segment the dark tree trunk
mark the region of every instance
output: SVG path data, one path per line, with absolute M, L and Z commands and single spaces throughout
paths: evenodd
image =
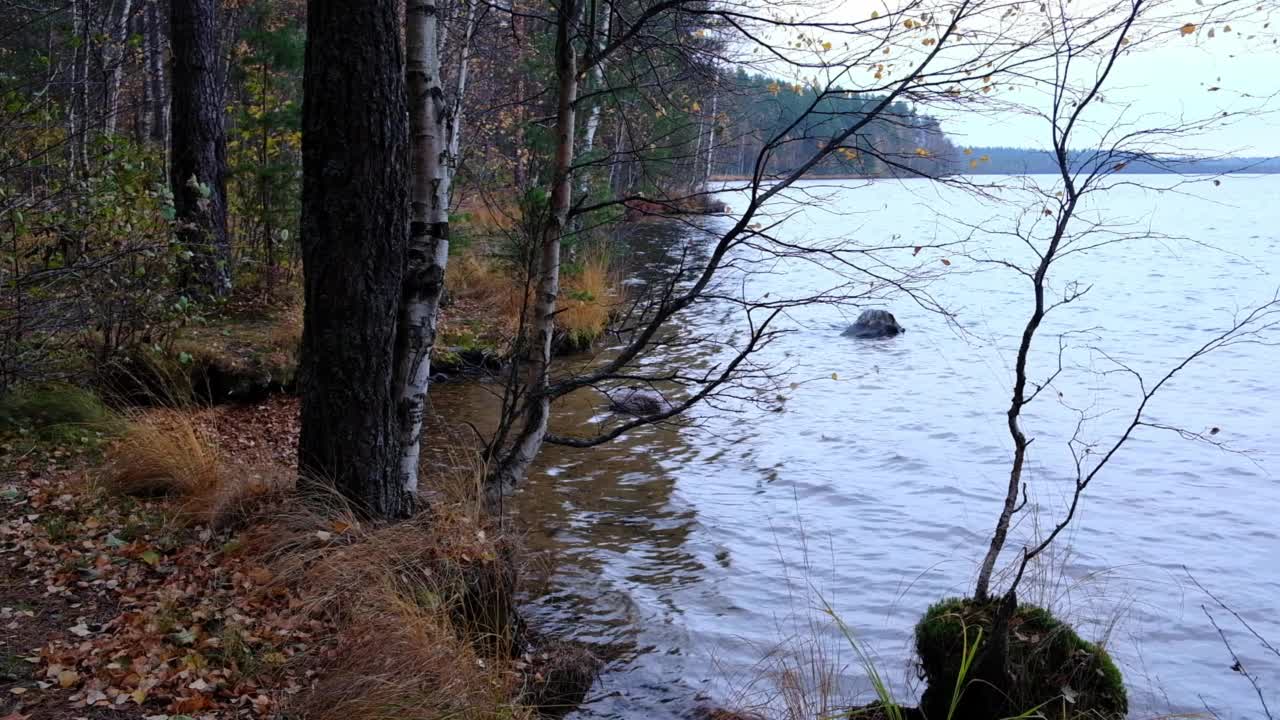
M 174 0 L 170 7 L 170 41 L 173 55 L 170 123 L 172 136 L 170 178 L 179 227 L 177 236 L 192 254 L 186 286 L 203 297 L 222 297 L 230 292 L 230 256 L 227 232 L 225 191 L 226 147 L 218 72 L 219 56 L 216 22 L 216 0 Z
M 405 491 L 397 472 L 399 446 L 393 374 L 398 311 L 408 238 L 408 122 L 402 42 L 397 0 L 309 0 L 303 112 L 303 187 L 301 237 L 305 290 L 304 328 L 301 371 L 302 419 L 299 458 L 304 484 L 334 483 L 340 492 L 375 517 L 398 517 L 411 512 L 413 498 Z

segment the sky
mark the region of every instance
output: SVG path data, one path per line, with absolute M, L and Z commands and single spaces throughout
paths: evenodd
M 1245 32 L 1217 33 L 1215 38 L 1172 40 L 1169 45 L 1124 57 L 1108 84 L 1106 107 L 1095 111 L 1100 123 L 1121 113 L 1148 126 L 1171 124 L 1180 118 L 1197 119 L 1225 112 L 1261 111 L 1186 142 L 1189 148 L 1236 156 L 1280 156 L 1280 97 L 1266 102 L 1267 97 L 1280 93 L 1280 46 L 1248 40 Z M 959 145 L 1039 147 L 1045 145 L 1047 128 L 1044 121 L 1010 114 L 997 119 L 956 114 L 944 116 L 944 128 Z
M 1168 25 L 1170 30 L 1153 43 L 1123 55 L 1106 85 L 1103 102 L 1090 107 L 1088 119 L 1094 129 L 1110 128 L 1118 122 L 1132 128 L 1165 127 L 1232 113 L 1241 116 L 1217 122 L 1205 133 L 1177 141 L 1178 149 L 1195 155 L 1280 156 L 1280 43 L 1280 3 L 1275 0 L 1149 0 L 1152 16 L 1160 14 L 1159 26 Z M 1049 127 L 1045 119 L 1012 112 L 950 112 L 919 108 L 940 118 L 944 129 L 959 146 L 1007 146 L 1045 148 L 1050 143 Z M 804 5 L 808 11 L 830 23 L 864 20 L 876 12 L 884 16 L 897 4 L 914 0 L 826 0 L 827 6 Z M 1047 110 L 1047 99 L 1041 93 L 997 84 L 993 97 L 1025 107 Z M 1073 14 L 1100 7 L 1110 0 L 1069 0 Z M 762 70 L 793 78 L 796 73 L 782 63 L 765 64 Z M 1196 22 L 1194 32 L 1177 32 L 1184 20 Z M 769 32 L 771 42 L 788 43 L 793 38 Z M 1042 0 L 1027 0 L 1021 5 L 1032 13 Z M 1204 22 L 1215 13 L 1234 17 Z M 1093 140 L 1087 132 L 1080 132 L 1080 144 Z M 813 0 L 791 0 L 793 9 Z M 1018 0 L 986 0 L 997 3 Z

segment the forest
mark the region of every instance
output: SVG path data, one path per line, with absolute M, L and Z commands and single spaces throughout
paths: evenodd
M 1145 359 L 1125 352 L 1116 325 L 1071 313 L 1090 304 L 1108 270 L 1140 263 L 1106 255 L 1186 240 L 1196 251 L 1217 246 L 1188 230 L 1103 215 L 1098 208 L 1122 192 L 1212 193 L 1246 175 L 1280 171 L 1275 157 L 1195 154 L 1193 140 L 1232 122 L 1266 122 L 1272 100 L 1243 90 L 1204 114 L 1133 120 L 1112 72 L 1148 52 L 1274 53 L 1273 6 L 1229 0 L 1103 0 L 1082 5 L 1001 0 L 907 0 L 890 4 L 758 3 L 741 0 L 0 0 L 0 654 L 0 720 L 72 718 L 402 718 L 699 717 L 720 720 L 1118 718 L 1138 716 L 1137 676 L 1107 636 L 1038 594 L 1045 577 L 1060 573 L 1089 503 L 1118 485 L 1149 435 L 1230 451 L 1217 419 L 1172 417 L 1159 402 L 1202 384 L 1198 369 L 1280 341 L 1280 291 L 1274 285 L 1168 334 L 1181 343 Z M 806 581 L 802 639 L 726 663 L 750 678 L 730 693 L 711 670 L 627 681 L 650 657 L 678 658 L 712 649 L 642 641 L 646 627 L 759 610 L 723 636 L 770 626 L 782 611 L 740 596 L 660 622 L 690 566 L 770 586 L 734 544 L 631 574 L 609 563 L 644 553 L 601 540 L 568 547 L 587 528 L 647 527 L 626 540 L 643 548 L 695 514 L 668 508 L 697 494 L 688 482 L 631 497 L 628 486 L 694 471 L 726 477 L 789 417 L 824 417 L 814 394 L 847 408 L 904 360 L 898 349 L 928 337 L 963 338 L 948 372 L 964 372 L 970 346 L 1000 353 L 998 398 L 974 424 L 999 435 L 995 477 L 950 469 L 977 527 L 950 526 L 941 543 L 965 558 L 963 572 L 904 621 L 913 681 L 880 660 L 834 597 Z M 1233 710 L 1267 717 L 1280 663 L 1253 595 L 1216 595 L 1183 566 L 1211 625 L 1212 664 L 1231 666 Z M 996 123 L 1009 112 L 1042 120 L 1040 149 L 955 144 L 943 119 L 967 113 Z M 597 582 L 666 582 L 609 643 L 612 614 L 589 610 L 617 589 L 579 598 L 565 568 Z M 844 496 L 805 481 L 788 484 L 782 503 Z M 961 290 L 1007 320 L 997 331 L 971 320 Z M 788 464 L 778 460 L 731 505 L 747 508 Z M 834 446 L 812 455 L 841 473 L 860 450 Z M 857 466 L 859 481 L 898 485 L 892 465 Z M 891 434 L 868 412 L 856 431 L 870 444 Z M 1074 405 L 1079 387 L 1117 402 L 1113 409 Z M 584 491 L 574 482 L 605 472 L 607 489 Z

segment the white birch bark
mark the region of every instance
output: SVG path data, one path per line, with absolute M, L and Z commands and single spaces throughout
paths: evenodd
M 147 38 L 146 59 L 147 71 L 146 83 L 150 89 L 151 104 L 149 110 L 152 118 L 150 124 L 151 131 L 150 139 L 160 143 L 165 150 L 167 168 L 169 145 L 169 101 L 164 58 L 166 46 L 159 0 L 150 0 L 145 10 L 145 19 Z
M 593 151 L 595 138 L 601 121 L 602 103 L 598 101 L 593 101 L 591 112 L 585 125 L 583 148 L 583 156 Z M 598 34 L 600 41 L 595 44 L 602 49 L 606 45 L 609 34 L 611 15 L 607 2 L 602 2 L 604 9 L 604 18 Z M 592 68 L 592 89 L 597 91 L 604 87 L 603 63 L 596 63 Z
M 409 246 L 398 328 L 396 371 L 395 381 L 400 435 L 399 475 L 404 489 L 412 495 L 417 493 L 423 427 L 430 376 L 430 356 L 435 343 L 449 249 L 449 220 L 450 190 L 460 142 L 461 103 L 466 86 L 469 47 L 473 31 L 474 9 L 470 2 L 456 76 L 456 94 L 452 107 L 446 102 L 442 82 L 440 53 L 442 29 L 437 0 L 411 0 L 406 16 L 406 76 L 410 110 L 411 151 L 410 164 L 412 178 Z
M 146 2 L 142 8 L 138 23 L 142 40 L 143 63 L 142 86 L 142 103 L 138 117 L 138 126 L 141 143 L 151 143 L 155 133 L 155 115 L 154 108 L 156 102 L 155 91 L 151 75 L 152 67 L 152 56 L 155 52 L 156 39 L 153 32 L 151 10 L 152 2 Z
M 708 141 L 706 152 L 706 173 L 705 177 L 709 179 L 711 175 L 715 142 L 716 120 L 718 109 L 718 92 L 713 97 L 710 123 Z
M 81 41 L 74 50 L 71 69 L 71 101 L 68 113 L 69 143 L 69 164 L 73 177 L 78 172 L 86 170 L 87 156 L 85 137 L 88 128 L 87 105 L 87 73 L 89 50 L 87 9 L 80 0 L 71 0 L 73 35 Z
M 109 19 L 111 26 L 108 45 L 104 52 L 104 61 L 108 75 L 104 101 L 104 134 L 113 135 L 117 130 L 120 88 L 123 81 L 125 48 L 128 37 L 128 22 L 132 9 L 132 0 L 121 0 L 118 13 L 113 15 Z

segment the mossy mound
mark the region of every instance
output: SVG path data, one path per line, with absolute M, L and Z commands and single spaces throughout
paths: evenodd
M 74 385 L 58 383 L 45 383 L 17 387 L 0 398 L 0 434 L 26 434 L 43 441 L 68 443 L 85 442 L 104 433 L 109 433 L 119 429 L 119 419 L 112 413 L 98 396 L 88 390 Z
M 979 603 L 966 599 L 948 599 L 931 606 L 915 629 L 916 647 L 927 685 L 920 707 L 929 718 L 948 718 L 966 647 L 972 648 L 981 629 L 981 640 L 974 663 L 964 681 L 962 698 L 954 717 L 980 720 L 1015 715 L 1034 709 L 1046 717 L 1123 719 L 1129 710 L 1122 675 L 1104 649 L 1082 639 L 1073 629 L 1040 607 L 1020 604 L 1009 621 L 1007 655 L 1003 675 L 991 672 L 992 627 L 1000 601 Z M 983 692 L 988 683 L 1007 685 Z

